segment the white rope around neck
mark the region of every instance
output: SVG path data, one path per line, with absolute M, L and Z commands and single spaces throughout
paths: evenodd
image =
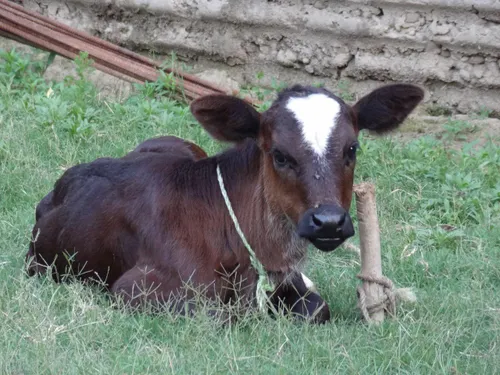
M 268 299 L 267 292 L 273 292 L 275 288 L 273 284 L 270 280 L 261 262 L 258 260 L 256 255 L 246 238 L 241 228 L 234 212 L 224 184 L 219 164 L 217 164 L 217 169 L 216 167 L 218 183 L 226 205 L 237 232 L 248 252 L 250 256 L 250 260 L 253 267 L 258 272 L 258 279 L 256 291 L 256 298 L 259 310 L 265 313 L 266 309 L 266 303 Z

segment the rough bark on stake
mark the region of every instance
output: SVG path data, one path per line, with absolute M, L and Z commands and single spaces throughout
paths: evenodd
M 360 238 L 361 262 L 361 273 L 357 276 L 364 282 L 358 289 L 358 305 L 365 319 L 370 322 L 379 323 L 383 321 L 386 312 L 393 313 L 395 306 L 395 297 L 392 290 L 393 286 L 391 281 L 383 276 L 382 269 L 379 224 L 376 209 L 375 188 L 373 184 L 369 183 L 364 183 L 354 186 L 354 191 L 356 199 L 359 234 Z

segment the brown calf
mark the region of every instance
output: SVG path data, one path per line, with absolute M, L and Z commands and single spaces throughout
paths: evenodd
M 235 146 L 210 158 L 196 145 L 172 136 L 149 140 L 121 159 L 104 158 L 68 169 L 38 206 L 32 241 L 27 257 L 29 274 L 43 273 L 50 264 L 55 278 L 68 271 L 81 280 L 100 279 L 114 293 L 136 307 L 147 301 L 176 310 L 183 309 L 190 296 L 189 292 L 181 292 L 185 283 L 203 287 L 206 296 L 229 302 L 238 295 L 250 304 L 254 303 L 257 276 L 226 207 L 217 178 L 216 167 L 220 168 L 229 197 L 242 230 L 271 279 L 277 286 L 270 299 L 276 308 L 288 310 L 301 317 L 321 322 L 329 320 L 329 308 L 318 294 L 308 289 L 300 272 L 309 242 L 322 251 L 332 251 L 355 232 L 348 212 L 351 200 L 358 132 L 363 129 L 381 133 L 397 128 L 423 98 L 423 91 L 416 86 L 399 84 L 382 87 L 365 96 L 352 107 L 325 89 L 297 86 L 284 90 L 268 110 L 260 114 L 239 98 L 221 95 L 206 96 L 194 101 L 190 107 L 194 116 L 211 135 Z

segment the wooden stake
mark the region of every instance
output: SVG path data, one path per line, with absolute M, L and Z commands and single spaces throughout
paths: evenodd
M 369 183 L 363 183 L 354 186 L 354 191 L 356 198 L 358 224 L 360 241 L 361 259 L 361 273 L 359 277 L 364 281 L 358 292 L 360 299 L 360 307 L 364 315 L 365 319 L 378 323 L 383 321 L 385 315 L 384 306 L 380 304 L 385 303 L 388 298 L 385 292 L 385 286 L 379 281 L 385 281 L 382 272 L 380 240 L 379 224 L 376 209 L 375 188 L 373 184 Z

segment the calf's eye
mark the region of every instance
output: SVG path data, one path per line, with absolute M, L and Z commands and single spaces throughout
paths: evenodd
M 351 145 L 347 151 L 347 155 L 348 159 L 352 160 L 355 159 L 357 150 L 359 149 L 359 144 L 357 143 L 355 143 Z
M 288 164 L 288 160 L 284 154 L 277 150 L 276 149 L 273 153 L 273 158 L 274 162 L 277 167 L 283 167 L 287 165 Z

